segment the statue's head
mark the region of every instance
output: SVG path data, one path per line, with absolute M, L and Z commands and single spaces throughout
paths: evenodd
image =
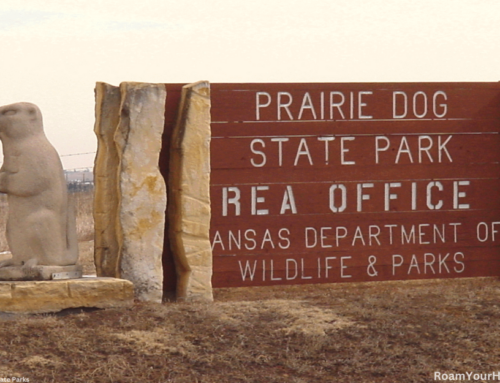
M 11 138 L 23 137 L 39 133 L 43 131 L 42 118 L 40 110 L 37 106 L 31 103 L 22 102 L 3 106 L 0 107 L 0 138 L 7 136 Z

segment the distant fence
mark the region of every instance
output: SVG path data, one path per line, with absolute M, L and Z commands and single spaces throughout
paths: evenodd
M 81 163 L 88 163 L 94 160 L 95 152 L 86 152 L 84 153 L 80 153 L 64 154 L 60 156 L 63 164 L 65 177 L 69 193 L 70 192 L 80 192 L 93 190 L 94 185 L 93 170 L 93 166 L 83 167 L 80 166 Z
M 77 168 L 73 169 L 65 169 L 64 173 L 69 193 L 70 192 L 80 192 L 93 190 L 94 185 L 93 170 L 92 168 Z
M 91 161 L 93 162 L 96 152 L 86 152 L 82 153 L 76 153 L 60 155 L 64 170 L 64 174 L 69 192 L 74 192 L 91 191 L 94 187 L 93 166 L 83 167 L 73 167 L 71 168 L 67 165 L 77 164 L 83 162 L 89 163 Z M 2 165 L 2 161 L 0 161 L 0 166 Z

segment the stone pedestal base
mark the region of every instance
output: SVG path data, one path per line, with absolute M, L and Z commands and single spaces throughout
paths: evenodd
M 72 265 L 70 266 L 36 266 L 32 267 L 18 266 L 13 266 L 0 268 L 0 281 L 37 281 L 48 280 L 67 279 L 82 278 L 82 265 Z
M 44 313 L 60 311 L 64 309 L 85 307 L 106 308 L 127 307 L 132 305 L 134 301 L 134 287 L 131 282 L 123 279 L 97 277 L 84 277 L 77 279 L 58 280 L 48 281 L 16 281 L 0 282 L 0 312 L 19 313 Z

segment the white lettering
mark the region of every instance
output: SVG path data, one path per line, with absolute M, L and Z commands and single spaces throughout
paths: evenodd
M 445 92 L 441 91 L 438 91 L 434 93 L 433 100 L 433 112 L 435 116 L 439 118 L 443 118 L 447 113 L 447 103 L 437 104 L 437 100 L 438 96 L 442 96 L 445 100 L 447 100 L 447 96 Z M 442 110 L 442 113 L 438 113 L 437 108 L 438 105 Z
M 323 227 L 320 229 L 321 247 L 324 248 L 331 248 L 332 246 L 333 245 L 325 244 L 325 239 L 328 239 L 327 235 L 326 235 L 323 233 L 327 230 L 331 230 L 333 228 L 329 227 Z
M 271 96 L 269 93 L 265 92 L 257 92 L 256 95 L 256 121 L 260 120 L 260 109 L 266 107 L 268 107 L 271 103 Z M 261 103 L 261 96 L 265 96 L 268 100 L 264 103 Z
M 407 274 L 410 275 L 413 268 L 415 268 L 417 269 L 417 273 L 420 274 L 420 269 L 419 267 L 417 258 L 415 254 L 413 254 L 411 258 L 411 260 L 410 265 L 409 265 Z
M 265 248 L 266 242 L 270 243 L 271 246 L 274 250 L 275 246 L 274 243 L 272 239 L 271 233 L 270 233 L 269 229 L 266 229 L 265 232 L 264 236 L 261 243 L 261 249 Z
M 283 279 L 280 277 L 274 277 L 274 260 L 271 260 L 270 263 L 270 279 L 273 281 L 279 281 Z
M 245 231 L 244 236 L 246 241 L 254 244 L 252 245 L 248 245 L 246 242 L 245 247 L 248 250 L 253 250 L 257 247 L 257 243 L 255 239 L 249 236 L 249 234 L 253 234 L 253 237 L 255 237 L 257 233 L 256 232 L 256 231 L 252 229 L 249 229 Z
M 305 230 L 305 244 L 306 248 L 312 248 L 316 247 L 317 243 L 317 232 L 315 228 L 311 227 L 306 227 Z M 313 242 L 310 242 L 310 237 L 309 233 L 312 233 L 313 237 Z
M 444 152 L 448 158 L 449 162 L 453 162 L 452 158 L 449 152 L 446 147 L 446 144 L 449 143 L 449 142 L 453 136 L 451 134 L 445 141 L 444 143 L 441 143 L 441 140 L 442 136 L 438 136 L 438 160 L 440 164 L 442 161 L 442 152 Z
M 433 274 L 435 274 L 435 269 L 434 271 L 433 265 L 435 262 L 435 258 L 434 254 L 430 253 L 425 253 L 424 256 L 424 274 L 427 274 L 427 265 L 431 269 Z M 428 256 L 430 258 L 432 258 L 432 261 L 430 262 L 427 261 Z
M 364 103 L 362 99 L 364 95 L 371 95 L 374 93 L 371 91 L 362 91 L 358 93 L 358 115 L 359 119 L 371 119 L 374 117 L 370 115 L 363 115 L 362 108 L 368 105 L 365 103 Z
M 253 270 L 250 265 L 250 264 L 251 263 L 247 260 L 244 267 L 242 265 L 242 261 L 238 261 L 240 269 L 242 280 L 243 281 L 245 281 L 249 276 L 250 281 L 253 281 L 254 279 L 257 264 L 257 260 L 255 260 L 253 266 Z
M 347 236 L 347 232 L 348 234 L 347 228 L 342 226 L 337 226 L 336 229 L 336 245 L 338 248 L 340 240 L 340 239 L 348 237 Z M 341 234 L 340 232 L 342 231 L 343 233 Z
M 392 261 L 393 265 L 392 270 L 392 275 L 394 276 L 396 273 L 396 267 L 398 267 L 402 266 L 404 262 L 404 258 L 400 255 L 394 254 L 396 255 L 392 255 Z M 396 261 L 397 257 L 400 261 L 401 262 L 396 263 Z
M 293 102 L 293 98 L 291 94 L 287 92 L 278 92 L 277 99 L 277 114 L 278 120 L 282 120 L 281 116 L 281 112 L 283 108 L 286 112 L 290 120 L 293 120 L 293 117 L 289 109 L 289 107 L 292 103 Z M 287 103 L 283 102 L 282 101 L 283 96 L 289 97 Z
M 375 184 L 371 183 L 363 183 L 357 185 L 357 211 L 360 212 L 362 211 L 362 201 L 370 200 L 370 195 L 368 194 L 363 194 L 363 189 L 368 188 L 373 188 Z
M 346 269 L 349 267 L 343 264 L 345 259 L 350 259 L 353 257 L 349 256 L 343 256 L 345 257 L 340 257 L 340 263 L 341 267 L 340 268 L 341 274 L 341 278 L 351 278 L 352 276 L 353 275 L 344 274 L 344 269 Z
M 214 237 L 212 241 L 212 252 L 214 249 L 216 244 L 218 244 L 221 246 L 222 250 L 225 250 L 225 248 L 220 234 L 219 231 L 216 231 Z
M 416 182 L 412 182 L 411 189 L 411 208 L 412 210 L 416 210 L 417 208 L 417 184 Z
M 305 138 L 301 138 L 298 150 L 297 151 L 296 158 L 295 156 L 294 166 L 297 166 L 299 159 L 300 156 L 305 155 L 307 156 L 310 165 L 314 165 L 308 148 L 306 139 Z
M 345 97 L 343 93 L 339 92 L 330 92 L 330 119 L 332 120 L 334 119 L 333 114 L 333 110 L 335 106 L 343 120 L 344 118 L 345 120 L 345 116 L 341 108 L 345 101 Z M 333 98 L 334 100 L 334 96 L 340 96 L 340 102 L 338 102 L 334 103 Z
M 313 105 L 312 100 L 310 95 L 307 91 L 304 95 L 298 118 L 300 120 L 305 109 L 311 110 L 314 120 L 318 119 Z
M 281 168 L 283 161 L 283 153 L 282 146 L 283 142 L 285 142 L 289 141 L 289 138 L 281 137 L 277 137 L 279 138 L 271 138 L 271 141 L 274 142 L 278 142 L 278 159 L 279 165 Z M 265 160 L 264 163 L 265 165 Z
M 345 186 L 342 184 L 334 184 L 330 187 L 329 194 L 329 202 L 330 210 L 335 213 L 339 212 L 343 212 L 346 208 L 347 205 L 346 198 L 347 191 Z M 338 208 L 335 204 L 335 190 L 337 190 L 338 189 L 342 190 L 341 191 L 341 204 Z
M 423 226 L 424 227 L 428 227 L 431 225 L 427 224 L 419 224 L 418 227 L 419 239 L 419 243 L 422 244 L 430 244 L 430 242 L 428 241 L 424 241 L 423 237 L 425 236 L 425 232 L 422 231 Z M 443 230 L 444 232 L 444 227 Z
M 227 217 L 228 213 L 228 205 L 230 204 L 234 205 L 235 209 L 235 215 L 238 216 L 241 214 L 241 208 L 239 200 L 240 200 L 240 191 L 238 187 L 223 187 L 222 192 L 222 215 Z M 228 193 L 231 192 L 235 194 L 232 198 L 228 198 Z
M 335 257 L 326 257 L 325 260 L 325 278 L 328 278 L 329 276 L 329 270 L 333 268 L 333 267 L 329 265 L 328 261 L 330 260 L 334 260 L 337 258 Z
M 280 240 L 285 241 L 285 244 L 282 244 L 282 242 L 279 242 L 279 247 L 282 249 L 287 249 L 290 247 L 291 243 L 289 238 L 287 236 L 288 236 L 290 235 L 290 231 L 286 228 L 281 228 L 278 233 L 278 236 Z M 286 233 L 286 236 L 285 236 L 281 233 Z
M 292 214 L 297 214 L 297 210 L 295 202 L 294 194 L 291 186 L 287 185 L 284 193 L 280 214 L 285 214 L 287 210 L 291 210 Z
M 304 260 L 305 259 L 301 258 L 301 279 L 312 279 L 312 276 L 306 276 L 305 273 Z
M 419 163 L 422 163 L 422 154 L 424 151 L 432 164 L 433 160 L 433 159 L 429 151 L 432 147 L 433 145 L 433 140 L 430 136 L 426 135 L 423 135 L 418 137 L 418 149 Z M 427 140 L 428 144 L 427 146 L 424 146 L 423 143 L 424 140 Z
M 405 92 L 399 91 L 394 91 L 393 94 L 393 119 L 401 119 L 406 117 L 407 113 L 407 96 Z M 402 95 L 403 101 L 403 109 L 402 113 L 398 114 L 397 111 L 397 103 L 398 97 L 400 100 Z
M 344 165 L 355 165 L 355 161 L 347 161 L 346 162 L 344 154 L 349 152 L 349 149 L 346 149 L 344 146 L 344 142 L 347 141 L 354 141 L 355 139 L 355 137 L 341 137 L 341 164 Z
M 389 149 L 390 145 L 390 141 L 387 137 L 383 136 L 378 136 L 374 139 L 376 139 L 375 148 L 375 163 L 378 164 L 379 162 L 379 152 L 386 151 Z M 379 141 L 384 141 L 386 142 L 386 146 L 384 147 L 379 146 Z
M 489 237 L 488 230 L 488 225 L 484 222 L 480 222 L 477 226 L 476 230 L 477 234 L 477 238 L 480 242 L 484 242 L 488 240 L 488 235 Z M 483 237 L 481 237 L 480 228 L 483 227 L 484 227 L 484 233 L 485 233 Z
M 385 192 L 384 196 L 385 206 L 385 211 L 390 211 L 390 200 L 394 200 L 397 199 L 397 194 L 391 194 L 390 191 L 391 188 L 397 188 L 401 187 L 401 183 L 399 182 L 393 182 L 391 183 L 386 183 L 385 186 Z
M 459 192 L 459 186 L 468 186 L 470 185 L 470 181 L 454 181 L 453 184 L 454 188 L 453 189 L 453 208 L 456 209 L 469 209 L 471 205 L 467 204 L 460 204 L 459 202 L 459 198 L 464 198 L 466 197 L 466 193 L 462 191 Z
M 427 112 L 427 97 L 425 93 L 421 91 L 419 91 L 414 94 L 413 99 L 413 109 L 414 115 L 418 118 L 422 118 L 426 116 Z M 417 113 L 417 98 L 418 96 L 422 96 L 423 100 L 422 102 L 423 108 L 423 109 L 422 113 Z
M 454 271 L 457 273 L 462 273 L 465 269 L 465 264 L 457 259 L 460 257 L 462 261 L 463 259 L 464 261 L 465 256 L 462 252 L 458 252 L 454 254 L 454 259 L 455 263 L 459 264 L 462 266 L 459 270 L 455 267 L 454 266 Z
M 369 244 L 371 247 L 372 243 L 372 238 L 375 239 L 379 246 L 381 245 L 380 241 L 379 241 L 378 237 L 380 234 L 381 230 L 379 226 L 377 225 L 370 225 L 369 228 Z M 376 232 L 374 233 L 373 234 L 372 229 L 376 229 Z
M 291 280 L 295 279 L 298 275 L 298 265 L 296 260 L 294 259 L 286 259 L 286 278 L 287 280 Z M 295 274 L 292 276 L 289 274 L 290 270 L 290 263 L 292 263 L 294 264 Z
M 427 207 L 431 210 L 440 210 L 443 205 L 443 201 L 439 200 L 437 204 L 435 206 L 432 202 L 432 188 L 436 187 L 439 191 L 443 191 L 443 185 L 438 181 L 431 181 L 427 186 L 427 200 L 426 198 L 427 203 Z
M 412 156 L 407 140 L 405 136 L 403 136 L 401 140 L 399 148 L 397 154 L 395 162 L 396 164 L 399 163 L 400 156 L 402 153 L 406 153 L 411 163 L 413 163 L 413 159 Z
M 325 164 L 328 164 L 329 162 L 329 147 L 328 142 L 335 140 L 335 137 L 333 136 L 327 136 L 323 137 L 318 137 L 317 139 L 320 141 L 324 141 L 325 143 Z
M 255 149 L 255 144 L 260 144 L 264 149 L 265 147 L 265 142 L 261 139 L 253 139 L 251 142 L 250 146 L 250 150 L 255 154 L 260 155 L 262 158 L 261 162 L 258 162 L 252 158 L 250 160 L 251 164 L 255 167 L 263 167 L 266 163 L 266 156 L 264 152 Z
M 251 214 L 254 215 L 268 215 L 270 210 L 266 209 L 257 209 L 257 204 L 260 203 L 264 203 L 265 201 L 265 197 L 257 197 L 257 192 L 260 191 L 264 191 L 269 190 L 269 186 L 252 186 L 251 191 Z
M 357 238 L 358 239 L 360 239 L 364 247 L 365 244 L 366 246 L 364 239 L 361 229 L 359 226 L 357 226 L 355 232 L 354 236 L 353 237 L 352 246 L 355 246 Z

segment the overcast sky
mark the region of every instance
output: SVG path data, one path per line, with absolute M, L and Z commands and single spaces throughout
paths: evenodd
M 117 85 L 123 81 L 187 83 L 202 80 L 213 82 L 333 82 L 500 81 L 500 0 L 189 0 L 0 0 L 0 105 L 23 101 L 36 103 L 42 109 L 46 134 L 61 155 L 96 151 L 94 120 L 94 87 L 97 80 Z M 94 154 L 83 156 L 62 157 L 65 168 L 93 166 Z

